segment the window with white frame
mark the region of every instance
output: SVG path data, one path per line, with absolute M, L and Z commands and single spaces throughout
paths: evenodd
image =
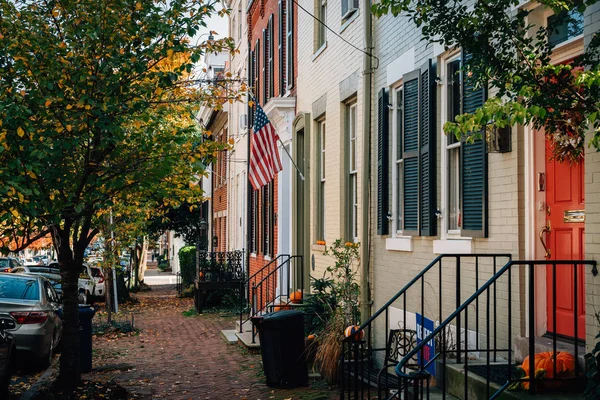
M 387 235 L 389 230 L 388 217 L 391 213 L 391 231 L 393 236 L 436 236 L 437 220 L 435 215 L 436 199 L 436 168 L 435 163 L 436 141 L 436 128 L 435 98 L 436 92 L 435 75 L 432 60 L 427 60 L 422 67 L 404 74 L 401 81 L 388 90 L 383 87 L 379 92 L 378 103 L 377 174 L 377 230 L 379 235 Z M 391 113 L 392 120 L 391 127 L 388 121 Z M 392 198 L 392 204 L 388 205 L 388 197 Z M 391 177 L 391 184 L 388 184 L 388 173 Z M 391 188 L 391 197 L 387 190 Z
M 315 14 L 316 18 L 315 23 L 315 52 L 325 45 L 326 41 L 326 35 L 327 13 L 327 0 L 315 0 Z
M 346 124 L 348 143 L 348 198 L 348 205 L 349 227 L 348 231 L 349 239 L 354 241 L 358 241 L 358 187 L 357 164 L 357 127 L 356 112 L 357 110 L 356 103 L 347 106 L 347 119 Z
M 461 142 L 453 135 L 446 135 L 446 151 L 448 162 L 448 185 L 447 229 L 450 234 L 459 234 L 461 222 L 460 193 L 460 150 Z M 454 121 L 457 116 L 461 114 L 461 63 L 460 54 L 454 58 L 447 62 L 447 121 Z
M 342 21 L 344 21 L 348 19 L 351 15 L 358 11 L 359 4 L 358 0 L 341 0 L 341 7 Z
M 455 237 L 487 237 L 487 175 L 487 148 L 485 140 L 481 138 L 468 138 L 471 134 L 476 135 L 480 132 L 468 133 L 460 140 L 452 135 L 446 135 L 442 134 L 442 141 L 444 145 L 445 173 L 444 219 L 445 235 L 450 238 Z M 443 110 L 444 121 L 454 121 L 458 115 L 465 113 L 473 113 L 484 104 L 486 95 L 485 85 L 478 83 L 476 77 L 468 69 L 468 61 L 470 57 L 461 52 L 446 59 L 443 64 L 445 79 L 445 92 L 444 96 L 445 106 Z
M 286 88 L 289 89 L 293 86 L 294 81 L 293 62 L 293 50 L 294 52 L 293 44 L 293 0 L 286 0 L 286 22 L 285 26 L 286 30 L 285 63 L 286 73 Z
M 317 192 L 318 199 L 317 200 L 317 225 L 316 240 L 325 240 L 326 227 L 325 220 L 325 202 L 326 166 L 326 120 L 323 118 L 317 122 L 318 146 L 319 172 L 319 178 Z

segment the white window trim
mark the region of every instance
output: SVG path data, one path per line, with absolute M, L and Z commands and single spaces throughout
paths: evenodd
M 359 241 L 359 212 L 360 208 L 359 199 L 359 191 L 358 187 L 359 183 L 358 170 L 358 118 L 357 111 L 358 113 L 357 102 L 348 105 L 348 131 L 347 131 L 349 143 L 348 176 L 349 182 L 353 179 L 355 180 L 354 193 L 350 193 L 349 198 L 351 211 L 350 220 L 350 229 L 352 238 L 355 243 Z M 352 169 L 352 164 L 353 154 L 354 152 L 354 169 Z M 354 117 L 354 123 L 352 127 L 352 114 Z M 352 141 L 354 141 L 354 145 L 352 145 Z
M 319 179 L 318 183 L 320 188 L 318 192 L 320 197 L 318 207 L 321 208 L 321 200 L 323 210 L 319 210 L 318 218 L 323 220 L 319 221 L 321 233 L 319 231 L 317 236 L 322 236 L 322 240 L 326 240 L 326 224 L 325 220 L 326 210 L 326 197 L 325 193 L 326 185 L 326 138 L 327 138 L 326 134 L 327 120 L 324 118 L 318 121 L 319 141 Z
M 401 90 L 403 90 L 403 85 L 401 81 L 390 89 L 390 96 L 387 97 L 392 99 L 392 140 L 391 142 L 392 150 L 392 213 L 391 230 L 393 238 L 402 236 L 402 227 L 398 227 L 398 212 L 397 205 L 399 200 L 398 197 L 398 187 L 397 189 L 398 176 L 397 165 L 404 161 L 398 161 L 397 149 L 398 145 L 397 129 L 398 125 L 398 108 L 402 106 L 397 102 L 397 93 Z
M 460 236 L 460 231 L 448 231 L 449 193 L 449 164 L 448 149 L 458 146 L 458 144 L 447 145 L 447 137 L 443 130 L 443 126 L 448 120 L 448 103 L 447 99 L 448 93 L 447 65 L 461 56 L 461 50 L 455 50 L 448 53 L 444 56 L 440 57 L 440 74 L 443 83 L 441 93 L 440 105 L 441 109 L 440 142 L 442 144 L 441 159 L 441 197 L 442 201 L 441 212 L 442 213 L 441 224 L 440 240 L 434 240 L 434 254 L 449 253 L 472 253 L 472 248 L 471 244 L 472 238 Z M 465 243 L 469 243 L 468 247 Z M 451 242 L 446 244 L 446 241 Z

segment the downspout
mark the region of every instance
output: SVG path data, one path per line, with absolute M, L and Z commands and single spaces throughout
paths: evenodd
M 365 53 L 363 55 L 363 165 L 364 165 L 361 182 L 362 199 L 363 205 L 361 237 L 362 235 L 360 273 L 360 300 L 361 322 L 366 321 L 370 316 L 371 306 L 369 279 L 370 251 L 370 200 L 371 142 L 371 121 L 372 73 L 371 53 L 373 49 L 372 26 L 371 1 L 363 1 L 365 49 Z

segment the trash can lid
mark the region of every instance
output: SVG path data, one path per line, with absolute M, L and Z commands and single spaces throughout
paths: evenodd
M 95 315 L 96 309 L 88 305 L 79 305 L 78 310 L 80 316 L 86 316 L 90 318 L 91 318 Z
M 265 314 L 263 318 L 263 322 L 268 320 L 271 321 L 283 319 L 293 318 L 299 315 L 303 315 L 303 312 L 299 310 L 280 310 L 282 311 L 272 312 L 274 313 Z

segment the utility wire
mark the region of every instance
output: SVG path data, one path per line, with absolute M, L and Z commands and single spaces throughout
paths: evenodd
M 320 19 L 299 4 L 297 0 L 292 0 L 296 5 L 310 16 L 317 21 L 327 29 L 346 43 L 355 49 L 372 58 L 376 60 L 376 66 L 373 67 L 373 69 L 378 69 L 379 65 L 379 61 L 378 57 L 371 53 L 363 50 L 353 44 L 344 38 L 336 32 Z

